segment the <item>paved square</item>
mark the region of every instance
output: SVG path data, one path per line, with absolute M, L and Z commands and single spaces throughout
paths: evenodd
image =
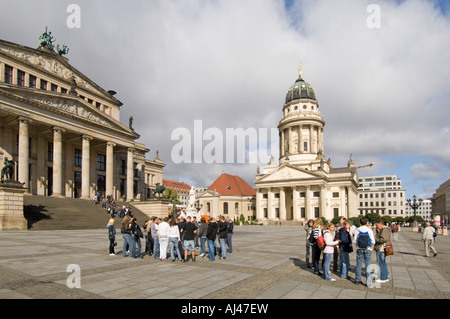
M 196 262 L 185 263 L 157 260 L 146 255 L 143 259 L 134 259 L 120 255 L 123 240 L 118 230 L 116 256 L 108 256 L 108 242 L 106 229 L 94 230 L 38 231 L 16 231 L 0 232 L 0 299 L 15 298 L 99 298 L 182 299 L 335 299 L 450 298 L 449 265 L 449 237 L 439 236 L 436 246 L 439 253 L 437 257 L 423 257 L 424 253 L 420 235 L 407 229 L 399 234 L 399 239 L 393 242 L 396 255 L 387 258 L 390 275 L 390 281 L 379 288 L 369 288 L 362 285 L 356 285 L 350 280 L 340 279 L 335 273 L 336 282 L 328 282 L 312 273 L 305 265 L 305 235 L 303 227 L 287 226 L 236 226 L 233 238 L 233 253 L 225 260 L 210 261 L 206 258 L 197 258 Z M 67 272 L 67 267 L 72 264 L 80 266 L 81 288 L 69 288 L 66 281 L 73 272 Z M 351 253 L 352 277 L 354 279 L 355 253 Z M 377 260 L 373 253 L 372 264 Z

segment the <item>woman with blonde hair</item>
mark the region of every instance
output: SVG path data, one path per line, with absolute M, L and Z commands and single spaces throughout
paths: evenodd
M 312 259 L 314 271 L 314 273 L 320 276 L 324 275 L 319 271 L 319 263 L 320 259 L 321 251 L 317 244 L 317 238 L 322 235 L 322 231 L 323 223 L 321 218 L 315 218 L 314 222 L 312 227 L 313 229 L 310 236 L 310 242 L 312 245 Z
M 122 221 L 121 230 L 122 235 L 124 240 L 122 252 L 123 257 L 127 257 L 129 254 L 126 252 L 132 247 L 131 238 L 131 228 L 130 230 L 131 217 L 128 215 L 124 216 L 124 217 Z
M 108 233 L 108 235 L 110 243 L 109 248 L 109 255 L 111 256 L 115 256 L 114 248 L 116 231 L 114 225 L 114 218 L 110 218 L 107 225 Z

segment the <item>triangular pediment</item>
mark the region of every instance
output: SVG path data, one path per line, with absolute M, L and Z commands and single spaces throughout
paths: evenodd
M 133 139 L 140 138 L 138 134 L 128 127 L 97 109 L 92 105 L 83 100 L 78 97 L 67 94 L 56 93 L 48 91 L 36 90 L 31 91 L 27 88 L 13 87 L 6 89 L 0 88 L 0 95 L 23 103 L 30 106 L 28 110 L 32 115 L 33 107 L 37 107 L 39 111 L 44 111 L 48 114 L 52 113 L 65 116 L 74 119 L 108 130 L 114 131 L 123 135 L 127 135 Z
M 276 170 L 261 177 L 257 182 L 269 182 L 293 180 L 302 180 L 322 178 L 324 177 L 321 174 L 304 169 L 289 165 L 282 165 Z
M 115 105 L 123 105 L 120 101 L 115 98 L 105 90 L 92 81 L 68 63 L 68 59 L 54 52 L 47 51 L 31 48 L 6 41 L 0 39 L 0 53 L 4 54 L 13 59 L 18 63 L 31 67 L 50 76 L 58 78 L 70 87 L 71 85 L 72 77 L 74 77 L 76 82 L 77 87 L 106 100 Z

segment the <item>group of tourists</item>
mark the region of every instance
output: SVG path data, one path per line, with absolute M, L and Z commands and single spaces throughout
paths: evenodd
M 190 259 L 192 262 L 196 262 L 196 249 L 200 247 L 200 257 L 209 257 L 209 261 L 215 261 L 215 256 L 219 254 L 219 259 L 226 259 L 228 254 L 232 254 L 233 221 L 231 219 L 227 220 L 222 216 L 217 218 L 209 217 L 208 222 L 202 217 L 198 223 L 196 217 L 186 216 L 188 217 L 181 216 L 177 218 L 172 218 L 166 217 L 162 219 L 157 216 L 145 221 L 141 229 L 137 222 L 137 219 L 127 214 L 123 217 L 121 225 L 121 232 L 123 239 L 122 255 L 125 257 L 142 258 L 146 254 L 162 261 L 164 261 L 169 258 L 174 262 L 176 258 L 181 262 L 186 262 Z M 117 244 L 116 239 L 116 231 L 114 227 L 115 218 L 111 218 L 107 226 L 110 243 L 109 248 L 109 255 L 115 256 L 114 248 Z M 142 248 L 141 238 L 145 249 L 144 253 L 141 252 Z M 216 244 L 216 238 L 218 242 L 218 247 Z
M 324 226 L 321 217 L 314 220 L 309 220 L 305 226 L 306 236 L 306 262 L 308 268 L 313 268 L 315 274 L 323 276 L 325 280 L 332 281 L 336 281 L 336 279 L 332 278 L 330 272 L 331 261 L 333 258 L 333 271 L 338 274 L 341 279 L 350 279 L 348 274 L 350 270 L 350 253 L 356 250 L 355 284 L 361 284 L 362 268 L 364 262 L 366 277 L 366 283 L 370 273 L 368 268 L 371 263 L 372 250 L 376 252 L 377 263 L 379 270 L 376 274 L 376 283 L 383 283 L 389 281 L 389 273 L 385 258 L 385 248 L 390 246 L 391 234 L 390 228 L 386 226 L 382 220 L 375 222 L 375 234 L 368 223 L 368 219 L 364 217 L 360 219 L 360 227 L 352 226 L 350 222 L 342 216 L 337 225 L 329 223 Z M 320 265 L 320 258 L 323 251 L 322 263 Z M 321 267 L 323 272 L 319 272 Z
M 340 278 L 350 280 L 349 274 L 350 266 L 350 253 L 356 250 L 356 256 L 355 277 L 353 281 L 356 284 L 363 284 L 361 280 L 363 263 L 365 268 L 366 285 L 372 286 L 374 279 L 376 284 L 385 283 L 389 281 L 390 274 L 386 262 L 386 256 L 392 250 L 391 237 L 397 241 L 399 226 L 393 223 L 389 228 L 382 219 L 375 222 L 375 229 L 373 230 L 366 217 L 362 217 L 359 221 L 360 227 L 353 226 L 345 217 L 340 217 L 338 224 L 329 223 L 324 226 L 321 218 L 308 221 L 304 228 L 306 232 L 306 263 L 308 268 L 312 268 L 316 274 L 329 281 L 337 281 L 331 277 L 330 270 L 331 261 L 333 258 L 333 272 L 339 275 Z M 433 245 L 437 232 L 430 222 L 426 222 L 426 227 L 421 238 L 425 246 L 425 257 L 429 257 L 430 249 L 433 253 L 433 257 L 437 256 L 437 252 Z M 376 267 L 370 267 L 373 250 L 376 254 Z M 320 257 L 323 252 L 322 262 L 320 264 Z M 319 271 L 321 266 L 323 272 Z

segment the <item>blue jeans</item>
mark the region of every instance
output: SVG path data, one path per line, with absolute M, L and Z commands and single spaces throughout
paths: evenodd
M 231 253 L 233 252 L 232 247 L 232 235 L 233 235 L 232 233 L 228 233 L 227 236 L 227 244 L 229 249 L 228 252 Z
M 136 237 L 133 235 L 130 236 L 131 240 L 131 246 L 130 251 L 131 257 L 136 258 L 140 257 L 141 255 L 141 241 L 139 237 Z M 136 242 L 137 244 L 137 251 L 136 249 Z
M 222 258 L 226 258 L 227 256 L 226 241 L 228 240 L 225 238 L 220 238 L 219 241 L 220 246 L 221 250 L 221 256 Z
M 216 248 L 215 241 L 211 240 L 208 239 L 207 242 L 208 242 L 209 258 L 212 261 L 216 260 L 215 259 L 215 252 Z
M 178 238 L 176 237 L 169 237 L 170 253 L 171 259 L 174 260 L 175 260 L 174 251 L 174 246 L 176 249 L 176 251 L 179 262 L 180 261 L 182 260 L 178 245 Z
M 355 280 L 356 282 L 360 282 L 361 280 L 362 264 L 365 263 L 366 276 L 366 280 L 368 275 L 368 268 L 370 264 L 372 251 L 367 249 L 358 249 L 356 250 L 357 260 L 355 274 Z
M 207 239 L 206 237 L 201 237 L 200 240 L 200 253 L 206 255 L 206 248 L 205 246 Z
M 388 268 L 386 262 L 385 255 L 384 251 L 379 251 L 376 253 L 377 259 L 377 263 L 380 269 L 379 278 L 381 280 L 387 280 L 389 276 L 389 273 Z
M 131 235 L 127 233 L 123 233 L 122 235 L 124 240 L 123 244 L 122 253 L 123 256 L 126 256 L 127 250 L 130 249 L 131 251 L 132 244 L 131 239 Z M 131 255 L 131 252 L 130 253 Z
M 342 249 L 340 252 L 340 277 L 343 278 L 347 278 L 348 276 L 348 272 L 350 267 L 350 263 L 349 252 L 344 252 Z
M 155 238 L 153 238 L 154 245 L 153 249 L 153 253 L 154 259 L 160 258 L 159 257 L 160 251 L 159 238 L 157 237 Z
M 333 254 L 334 253 L 325 253 L 323 254 L 324 262 L 323 269 L 324 279 L 327 280 L 331 280 L 330 269 L 330 265 Z

